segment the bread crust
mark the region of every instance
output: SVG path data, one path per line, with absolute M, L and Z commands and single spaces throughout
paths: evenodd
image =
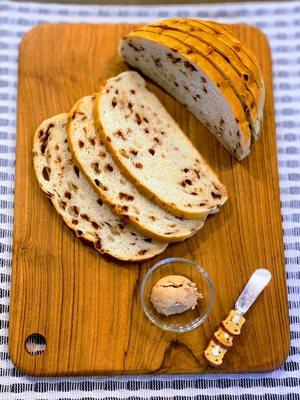
M 261 88 L 264 84 L 263 77 L 260 69 L 257 62 L 256 57 L 249 47 L 242 42 L 230 29 L 221 24 L 214 21 L 204 20 L 200 20 L 190 19 L 188 22 L 192 24 L 196 27 L 204 27 L 208 28 L 214 32 L 218 34 L 218 38 L 225 44 L 233 48 L 238 56 L 242 62 L 249 70 L 253 72 L 255 80 Z M 234 45 L 238 45 L 239 49 L 237 51 L 237 47 Z
M 244 43 L 239 40 L 237 36 L 226 27 L 213 21 L 203 21 L 191 20 L 197 22 L 199 22 L 204 25 L 211 29 L 218 34 L 219 39 L 235 49 L 236 53 L 244 64 L 246 66 L 250 69 L 254 71 L 255 77 L 260 89 L 260 96 L 258 106 L 258 113 L 262 122 L 263 116 L 264 107 L 265 99 L 265 85 L 263 76 L 254 54 Z M 257 139 L 256 135 L 253 139 Z

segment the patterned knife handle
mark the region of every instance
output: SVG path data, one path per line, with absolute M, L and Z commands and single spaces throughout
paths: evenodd
M 246 319 L 235 310 L 231 310 L 227 318 L 223 320 L 221 325 L 215 333 L 213 339 L 209 342 L 208 346 L 204 352 L 205 357 L 209 363 L 213 366 L 218 366 L 222 364 L 224 356 L 228 350 L 233 344 L 233 338 L 241 333 L 241 329 L 246 320 Z

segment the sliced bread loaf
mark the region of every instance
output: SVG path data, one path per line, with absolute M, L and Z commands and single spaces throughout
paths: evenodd
M 203 57 L 215 67 L 223 77 L 226 80 L 230 83 L 231 87 L 236 95 L 238 97 L 245 112 L 245 117 L 249 122 L 250 128 L 254 136 L 258 135 L 260 127 L 256 105 L 256 100 L 246 84 L 244 80 L 236 71 L 224 56 L 217 52 L 210 46 L 200 40 L 196 37 L 192 36 L 188 33 L 184 32 L 184 28 L 180 31 L 176 29 L 169 29 L 168 26 L 147 26 L 142 30 L 155 33 L 176 39 L 182 44 L 186 44 L 195 55 L 195 59 L 197 58 L 197 54 L 202 55 L 199 58 L 199 64 L 201 64 Z
M 187 46 L 176 39 L 146 31 L 134 31 L 120 42 L 120 52 L 126 62 L 142 71 L 188 108 L 216 137 L 239 161 L 249 154 L 251 143 L 251 135 L 248 122 L 242 105 L 229 83 L 217 69 L 204 57 L 194 52 Z
M 215 54 L 219 54 L 228 63 L 229 63 L 239 76 L 243 83 L 239 82 L 237 86 L 241 87 L 245 86 L 253 96 L 255 110 L 253 110 L 252 102 L 246 105 L 245 114 L 257 112 L 258 121 L 261 122 L 263 118 L 264 92 L 264 84 L 262 75 L 257 64 L 256 60 L 249 62 L 247 54 L 244 54 L 243 48 L 248 48 L 236 38 L 236 42 L 227 37 L 222 41 L 223 34 L 215 31 L 207 26 L 202 21 L 184 18 L 170 18 L 172 19 L 162 20 L 150 25 L 150 27 L 160 27 L 177 31 L 187 34 L 193 38 L 198 40 L 208 46 L 209 52 L 208 56 L 214 58 L 217 66 L 219 64 Z M 259 136 L 259 122 L 252 133 L 254 140 Z M 193 41 L 196 48 L 198 48 L 197 43 Z M 244 98 L 242 92 L 240 97 Z M 148 29 L 148 26 L 142 29 Z M 255 122 L 255 113 L 254 115 L 254 120 Z
M 77 102 L 70 112 L 70 116 L 68 128 L 68 136 L 69 146 L 74 159 L 81 170 L 86 176 L 95 190 L 102 199 L 112 207 L 115 212 L 125 217 L 141 231 L 149 236 L 161 241 L 173 242 L 183 240 L 191 236 L 201 229 L 205 219 L 191 220 L 181 219 L 169 213 L 148 199 L 138 191 L 134 185 L 122 174 L 117 164 L 106 149 L 95 128 L 93 112 L 95 100 L 95 96 L 86 96 Z M 135 152 L 131 152 L 134 157 Z
M 108 80 L 97 97 L 95 107 L 95 119 L 100 128 L 99 132 L 103 140 L 123 172 L 133 181 L 136 186 L 150 198 L 176 216 L 188 218 L 198 218 L 218 209 L 227 199 L 226 190 L 195 148 L 165 109 L 154 94 L 147 90 L 144 79 L 136 72 L 128 71 Z
M 68 114 L 60 114 L 43 122 L 37 130 L 34 139 L 33 151 L 35 172 L 40 186 L 66 224 L 80 237 L 93 244 L 94 248 L 101 253 L 106 253 L 121 260 L 139 261 L 150 258 L 164 251 L 167 245 L 143 236 L 127 223 L 112 213 L 109 207 L 102 202 L 73 162 L 68 146 L 66 129 L 68 120 Z

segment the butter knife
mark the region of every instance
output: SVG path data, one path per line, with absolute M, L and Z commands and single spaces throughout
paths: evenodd
M 213 339 L 209 342 L 208 346 L 204 352 L 204 356 L 211 365 L 218 366 L 222 364 L 224 355 L 233 344 L 233 338 L 241 333 L 241 329 L 247 319 L 243 317 L 270 281 L 272 276 L 269 270 L 265 269 L 257 269 L 252 275 L 240 295 L 235 304 L 235 309 L 230 311 L 228 316 L 222 323 L 218 329 L 214 334 Z

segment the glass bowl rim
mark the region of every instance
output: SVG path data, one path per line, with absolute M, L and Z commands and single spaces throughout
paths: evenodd
M 199 264 L 192 260 L 180 257 L 171 257 L 160 260 L 156 263 L 149 269 L 144 277 L 141 285 L 140 294 L 140 299 L 142 306 L 144 312 L 150 321 L 160 328 L 172 332 L 181 333 L 190 331 L 201 325 L 207 318 L 211 311 L 215 298 L 215 294 L 213 282 L 207 270 Z M 148 280 L 154 271 L 163 265 L 178 262 L 188 264 L 196 268 L 200 273 L 206 282 L 208 286 L 210 297 L 207 308 L 204 314 L 190 323 L 176 327 L 171 327 L 170 325 L 160 322 L 149 312 L 144 300 L 145 288 Z

